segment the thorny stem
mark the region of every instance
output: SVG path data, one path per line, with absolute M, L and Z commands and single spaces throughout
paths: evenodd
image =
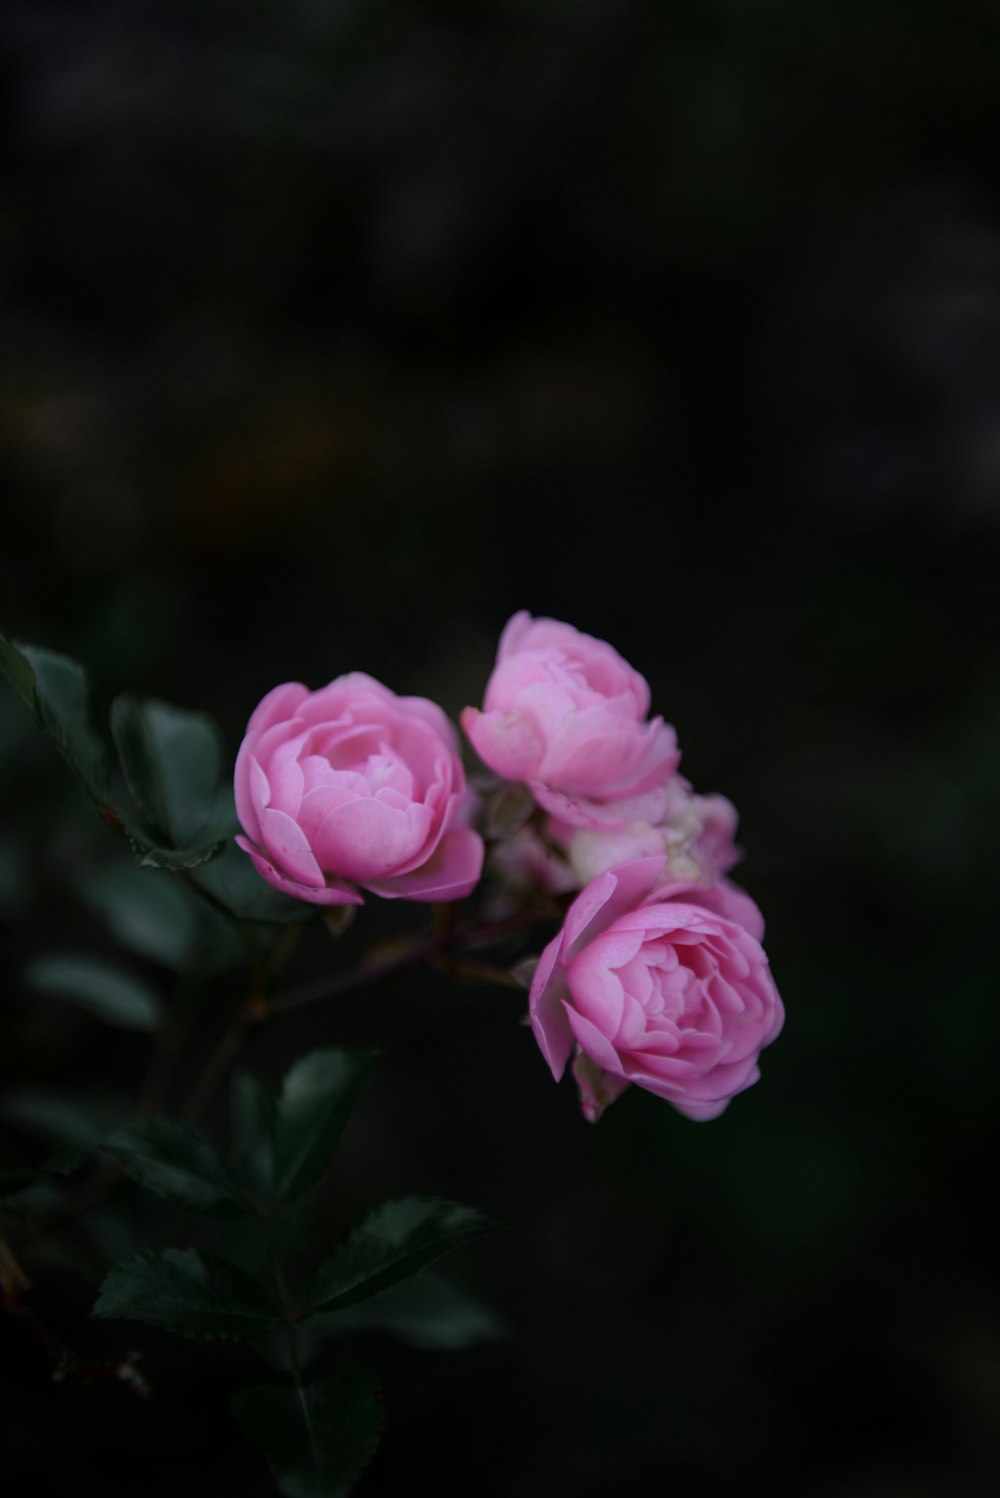
M 114 1381 L 122 1383 L 140 1398 L 149 1398 L 151 1391 L 147 1382 L 137 1369 L 140 1353 L 132 1351 L 118 1362 L 90 1362 L 65 1345 L 23 1300 L 23 1294 L 30 1286 L 30 1281 L 6 1242 L 0 1238 L 0 1307 L 30 1335 L 44 1350 L 53 1364 L 52 1382 L 75 1381 L 85 1383 L 100 1381 Z

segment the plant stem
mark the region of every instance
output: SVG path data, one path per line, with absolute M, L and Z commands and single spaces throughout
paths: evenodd
M 252 998 L 237 1011 L 206 1063 L 181 1111 L 181 1116 L 190 1121 L 199 1119 L 207 1107 L 218 1085 L 240 1052 L 250 1031 L 260 1023 L 266 1014 L 258 1011 L 256 999 Z
M 238 1009 L 198 1079 L 181 1114 L 190 1121 L 203 1115 L 217 1086 L 241 1050 L 249 1034 L 270 1019 L 308 1005 L 374 985 L 428 963 L 447 962 L 452 952 L 492 944 L 551 917 L 551 910 L 530 909 L 498 922 L 474 923 L 449 929 L 448 922 L 438 922 L 431 930 L 390 955 L 374 960 L 370 956 L 354 967 L 321 979 L 290 987 L 267 998 L 267 974 L 259 967 L 255 969 L 255 986 L 249 1001 Z M 463 963 L 459 957 L 454 964 L 457 976 L 507 984 L 507 976 L 485 964 Z
M 15 1321 L 43 1348 L 53 1365 L 53 1382 L 76 1381 L 86 1383 L 109 1380 L 124 1383 L 137 1397 L 148 1398 L 151 1392 L 148 1384 L 135 1366 L 141 1355 L 137 1352 L 130 1352 L 118 1362 L 91 1363 L 64 1344 L 23 1300 L 23 1294 L 30 1286 L 30 1282 L 6 1242 L 0 1239 L 0 1307 Z
M 289 1362 L 295 1386 L 301 1391 L 303 1384 L 297 1313 L 293 1306 L 283 1268 L 275 1248 L 267 1220 L 263 1213 L 258 1213 L 257 1219 L 265 1245 L 279 1303 L 283 1312 L 289 1351 Z
M 507 935 L 537 924 L 551 915 L 548 911 L 529 910 L 499 922 L 471 924 L 448 931 L 435 929 L 387 959 L 374 962 L 368 959 L 351 969 L 320 979 L 288 988 L 273 996 L 268 1007 L 268 1018 L 396 976 L 424 963 L 447 959 L 452 948 L 461 949 L 494 944 Z

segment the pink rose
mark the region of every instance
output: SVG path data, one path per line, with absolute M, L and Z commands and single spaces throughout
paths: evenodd
M 738 862 L 741 854 L 734 841 L 738 820 L 737 810 L 727 798 L 716 794 L 704 796 L 693 794 L 687 781 L 675 774 L 666 787 L 667 802 L 662 819 L 656 824 L 637 820 L 618 828 L 575 828 L 550 818 L 547 835 L 562 849 L 579 887 L 620 864 L 659 854 L 666 862 L 661 881 L 714 883 Z
M 762 948 L 763 922 L 755 903 L 734 885 L 696 886 L 661 883 L 662 857 L 628 863 L 601 875 L 584 889 L 567 912 L 562 931 L 544 951 L 531 985 L 530 1013 L 533 1032 L 556 1080 L 560 1079 L 575 1045 L 579 1053 L 574 1067 L 583 1112 L 592 1120 L 631 1083 L 663 1097 L 691 1119 L 718 1117 L 733 1096 L 758 1080 L 757 1055 L 779 1034 L 784 1012 Z
M 679 760 L 674 731 L 658 717 L 648 722 L 649 690 L 647 683 L 611 646 L 564 623 L 519 612 L 509 621 L 501 637 L 496 665 L 487 687 L 483 711 L 466 707 L 461 718 L 463 728 L 483 761 L 504 779 L 525 782 L 540 805 L 556 817 L 575 826 L 623 825 L 636 820 L 658 822 L 665 804 L 665 787 Z
M 466 896 L 479 880 L 483 856 L 482 838 L 464 824 L 466 789 L 456 732 L 438 705 L 418 697 L 399 697 L 368 675 L 351 673 L 314 692 L 295 682 L 271 690 L 252 715 L 235 766 L 236 809 L 246 835 L 236 840 L 270 884 L 300 899 L 321 904 L 363 904 L 357 885 L 383 897 L 427 901 L 455 900 Z

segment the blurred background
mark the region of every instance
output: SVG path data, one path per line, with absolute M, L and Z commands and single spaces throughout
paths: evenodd
M 699 790 L 726 792 L 742 810 L 743 882 L 766 912 L 769 955 L 789 1016 L 758 1085 L 714 1124 L 694 1125 L 635 1089 L 588 1128 L 520 1025 L 523 997 L 421 975 L 277 1026 L 254 1041 L 250 1063 L 270 1078 L 310 1043 L 379 1043 L 385 1065 L 350 1134 L 329 1210 L 349 1220 L 383 1196 L 419 1190 L 474 1202 L 506 1221 L 507 1235 L 455 1258 L 454 1276 L 492 1306 L 506 1336 L 448 1356 L 366 1340 L 341 1363 L 382 1369 L 388 1417 L 384 1447 L 360 1492 L 714 1498 L 972 1498 L 993 1493 L 1000 1448 L 1000 1244 L 993 1216 L 1000 1028 L 994 937 L 1000 693 L 996 620 L 1000 470 L 1000 13 L 990 0 L 758 0 L 424 0 L 7 0 L 2 21 L 6 175 L 0 215 L 5 354 L 0 386 L 4 499 L 0 615 L 10 633 L 86 660 L 102 702 L 128 688 L 217 714 L 234 754 L 251 708 L 274 683 L 362 670 L 457 709 L 480 699 L 501 626 L 521 606 L 610 639 L 648 678 Z M 106 1496 L 271 1491 L 264 1467 L 227 1412 L 249 1355 L 85 1319 L 94 1292 L 69 1266 L 36 1269 L 36 1298 L 73 1346 L 142 1346 L 157 1397 L 146 1407 L 109 1386 L 52 1388 L 43 1355 L 11 1324 L 0 1327 L 4 1465 L 17 1498 L 63 1491 L 84 1469 Z M 79 892 L 116 849 L 8 688 L 0 704 L 0 919 L 5 939 L 2 1083 L 134 1090 L 147 1043 L 47 1008 L 17 985 L 22 962 L 52 944 L 107 945 L 106 931 Z M 307 941 L 295 973 L 326 971 L 336 953 Z M 368 906 L 360 941 L 385 921 Z

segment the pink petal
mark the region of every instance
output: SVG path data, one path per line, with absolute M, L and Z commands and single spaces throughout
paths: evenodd
M 600 938 L 584 949 L 569 966 L 566 972 L 566 980 L 575 1008 L 600 1028 L 607 1037 L 616 1036 L 621 1023 L 625 1005 L 625 996 L 620 978 L 601 958 L 592 956 L 600 943 Z
M 559 963 L 561 936 L 557 936 L 544 950 L 532 979 L 529 1000 L 530 1021 L 534 1036 L 556 1081 L 560 1080 L 573 1047 L 573 1037 L 563 1005 L 566 989 L 564 972 Z
M 324 877 L 301 828 L 287 813 L 267 807 L 260 814 L 262 841 L 267 852 L 281 869 L 301 884 L 317 887 L 324 886 Z
M 411 696 L 398 698 L 398 706 L 406 715 L 423 723 L 443 744 L 451 754 L 458 755 L 460 748 L 460 743 L 456 729 L 441 707 L 432 701 L 421 697 Z
M 268 804 L 270 793 L 266 778 L 254 756 L 248 739 L 244 739 L 238 754 L 234 774 L 234 787 L 237 816 L 245 832 L 255 841 L 259 841 L 261 836 L 258 811 Z
M 319 889 L 301 884 L 283 874 L 244 837 L 237 836 L 235 841 L 250 857 L 258 873 L 271 885 L 282 892 L 307 903 L 329 905 L 340 905 L 345 904 L 360 905 L 364 903 L 360 893 L 345 883 L 334 881 Z
M 584 1051 L 600 1066 L 615 1075 L 624 1075 L 622 1061 L 613 1045 L 592 1022 L 578 1012 L 569 1004 L 563 1001 L 568 1020 L 576 1039 Z
M 246 737 L 255 739 L 275 723 L 288 720 L 294 717 L 299 707 L 310 694 L 308 688 L 300 683 L 286 683 L 273 688 L 260 702 L 249 720 Z
M 515 653 L 521 648 L 521 643 L 526 633 L 531 627 L 534 622 L 530 613 L 526 610 L 522 610 L 515 613 L 506 624 L 501 634 L 498 647 L 497 658 L 498 662 Z
M 460 719 L 464 731 L 481 759 L 502 778 L 513 780 L 525 780 L 533 775 L 544 751 L 544 744 L 529 719 L 520 714 L 496 711 L 485 713 L 468 706 L 461 712 Z
M 385 898 L 400 898 L 424 902 L 450 901 L 465 898 L 480 880 L 485 846 L 478 834 L 467 828 L 456 828 L 444 835 L 433 855 L 417 869 L 390 879 L 364 882 L 366 888 Z
M 615 891 L 617 884 L 615 874 L 609 871 L 591 882 L 572 903 L 565 917 L 563 927 L 563 947 L 567 961 L 572 960 L 585 943 L 609 925 L 614 916 L 604 916 L 605 907 Z
M 281 745 L 271 756 L 266 769 L 266 777 L 270 790 L 269 806 L 295 817 L 301 804 L 304 786 L 304 779 L 298 756 L 301 746 L 301 736 Z
M 423 843 L 428 831 L 429 814 L 424 806 L 412 805 L 412 816 L 369 796 L 352 800 L 329 811 L 312 838 L 316 857 L 323 868 L 366 885 L 391 874 Z

